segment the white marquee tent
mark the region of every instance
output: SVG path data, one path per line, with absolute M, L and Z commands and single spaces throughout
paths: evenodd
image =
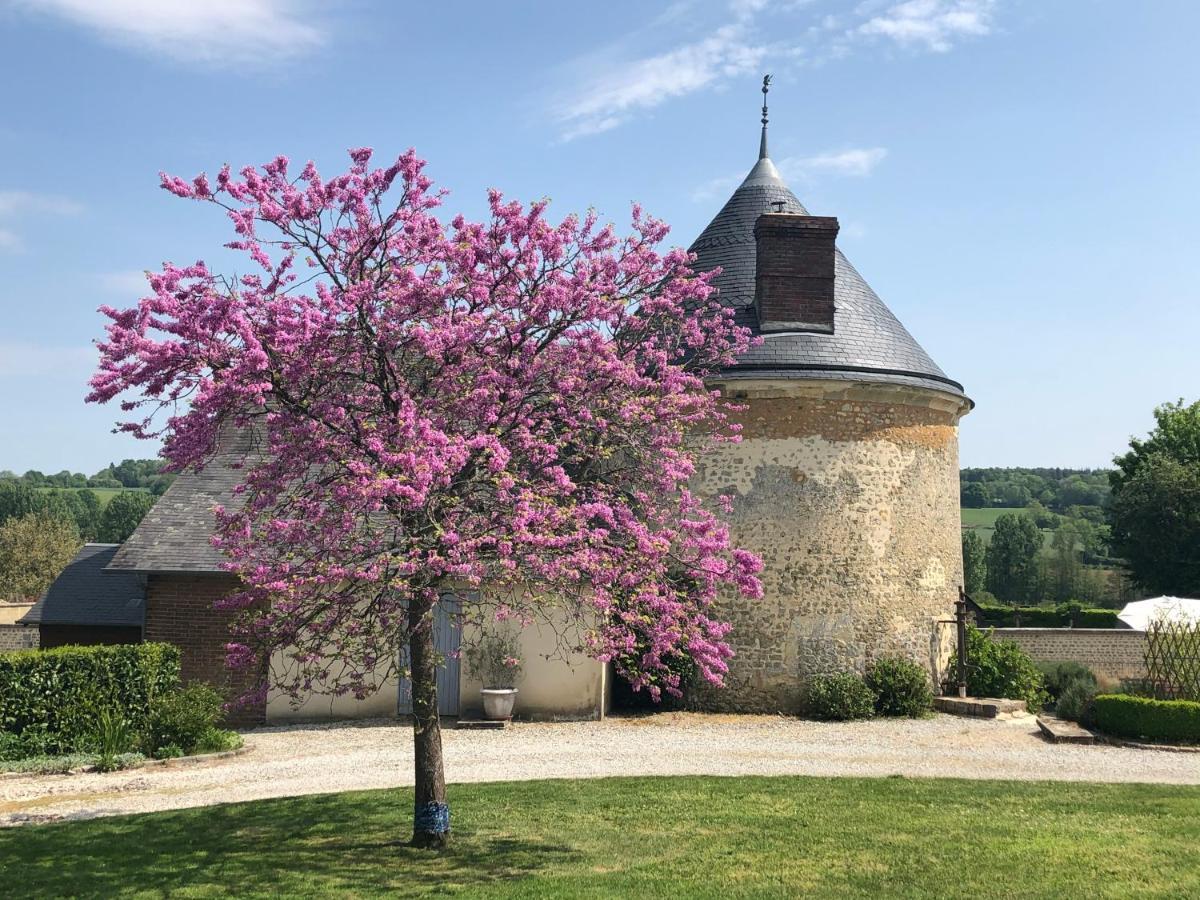
M 1164 596 L 1127 603 L 1118 614 L 1118 619 L 1132 629 L 1145 631 L 1151 621 L 1158 619 L 1200 621 L 1200 599 L 1180 598 Z

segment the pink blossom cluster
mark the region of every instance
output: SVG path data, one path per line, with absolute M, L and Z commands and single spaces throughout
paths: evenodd
M 723 590 L 759 597 L 758 558 L 732 545 L 728 528 L 688 487 L 697 454 L 713 441 L 739 439 L 720 398 L 702 379 L 749 347 L 751 336 L 714 297 L 709 274 L 693 274 L 685 250 L 658 250 L 669 229 L 634 206 L 630 233 L 621 237 L 592 214 L 550 222 L 544 201 L 524 206 L 491 191 L 489 220 L 443 222 L 434 214 L 441 201 L 412 150 L 385 168 L 370 168 L 371 150 L 357 149 L 349 170 L 326 181 L 310 162 L 294 177 L 285 158 L 214 179 L 161 176 L 168 192 L 224 207 L 253 271 L 229 281 L 199 262 L 149 275 L 150 294 L 130 309 L 101 308 L 110 319 L 89 401 L 124 398 L 125 431 L 164 439 L 163 455 L 177 471 L 203 469 L 231 429 L 251 429 L 258 442 L 235 502 L 220 510 L 214 542 L 244 585 L 226 604 L 241 611 L 229 651 L 231 665 L 259 667 L 270 652 L 285 651 L 289 665 L 271 673 L 272 686 L 298 697 L 315 690 L 366 696 L 394 662 L 407 633 L 409 601 L 429 602 L 451 585 L 510 587 L 530 608 L 505 611 L 525 620 L 541 605 L 560 603 L 587 614 L 586 649 L 653 693 L 678 690 L 667 661 L 685 654 L 705 680 L 720 685 L 731 651 L 712 605 Z

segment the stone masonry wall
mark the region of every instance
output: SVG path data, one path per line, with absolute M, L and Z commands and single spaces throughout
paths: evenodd
M 993 630 L 995 638 L 1015 642 L 1035 660 L 1048 662 L 1073 661 L 1088 667 L 1096 674 L 1113 680 L 1146 678 L 1144 654 L 1146 638 L 1145 632 L 1128 629 L 1017 628 L 998 628 Z
M 181 677 L 183 682 L 205 681 L 233 698 L 251 683 L 247 675 L 230 671 L 225 664 L 225 645 L 229 639 L 229 614 L 213 609 L 214 602 L 235 589 L 238 581 L 232 576 L 223 574 L 196 575 L 167 573 L 150 575 L 148 579 L 144 636 L 146 641 L 172 643 L 181 648 Z M 257 707 L 237 709 L 229 718 L 233 724 L 257 724 L 265 719 L 265 704 Z
M 26 626 L 14 624 L 0 624 L 0 652 L 31 649 L 37 649 L 39 645 L 39 632 L 36 626 Z
M 18 624 L 19 620 L 31 611 L 34 602 L 13 603 L 0 600 L 0 653 L 18 650 L 35 649 L 39 646 L 39 632 L 37 625 L 29 626 Z
M 701 690 L 692 702 L 707 709 L 797 712 L 803 707 L 803 683 L 812 674 L 851 670 L 862 672 L 873 658 L 899 655 L 917 661 L 938 676 L 950 653 L 953 628 L 936 622 L 951 617 L 961 576 L 957 423 L 966 406 L 962 399 L 936 391 L 848 382 L 731 380 L 720 385 L 725 395 L 748 407 L 735 418 L 743 424 L 743 442 L 720 446 L 700 459 L 694 486 L 703 494 L 729 493 L 734 501 L 730 522 L 736 542 L 762 555 L 763 600 L 728 599 L 720 612 L 734 625 L 731 640 L 736 650 L 725 690 Z

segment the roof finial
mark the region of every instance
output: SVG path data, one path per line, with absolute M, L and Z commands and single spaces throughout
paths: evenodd
M 767 131 L 768 117 L 767 96 L 772 76 L 768 74 L 763 77 L 762 91 L 763 95 L 762 119 L 761 117 L 762 129 L 760 143 L 759 159 L 764 159 L 768 157 L 767 144 Z

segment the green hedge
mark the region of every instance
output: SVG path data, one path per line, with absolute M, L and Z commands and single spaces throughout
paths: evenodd
M 1097 695 L 1092 701 L 1091 720 L 1100 731 L 1123 737 L 1178 742 L 1200 742 L 1200 703 L 1181 700 L 1162 700 L 1123 694 Z
M 1073 602 L 1056 606 L 1018 607 L 995 605 L 982 605 L 982 625 L 993 627 L 1019 627 L 1032 627 L 1118 628 L 1117 610 L 1101 608 L 1085 608 Z
M 100 710 L 118 710 L 135 733 L 144 727 L 152 698 L 178 688 L 180 663 L 179 649 L 169 644 L 145 643 L 135 645 L 68 647 L 0 654 L 0 731 L 16 736 L 46 753 L 70 753 L 82 748 L 95 736 Z

